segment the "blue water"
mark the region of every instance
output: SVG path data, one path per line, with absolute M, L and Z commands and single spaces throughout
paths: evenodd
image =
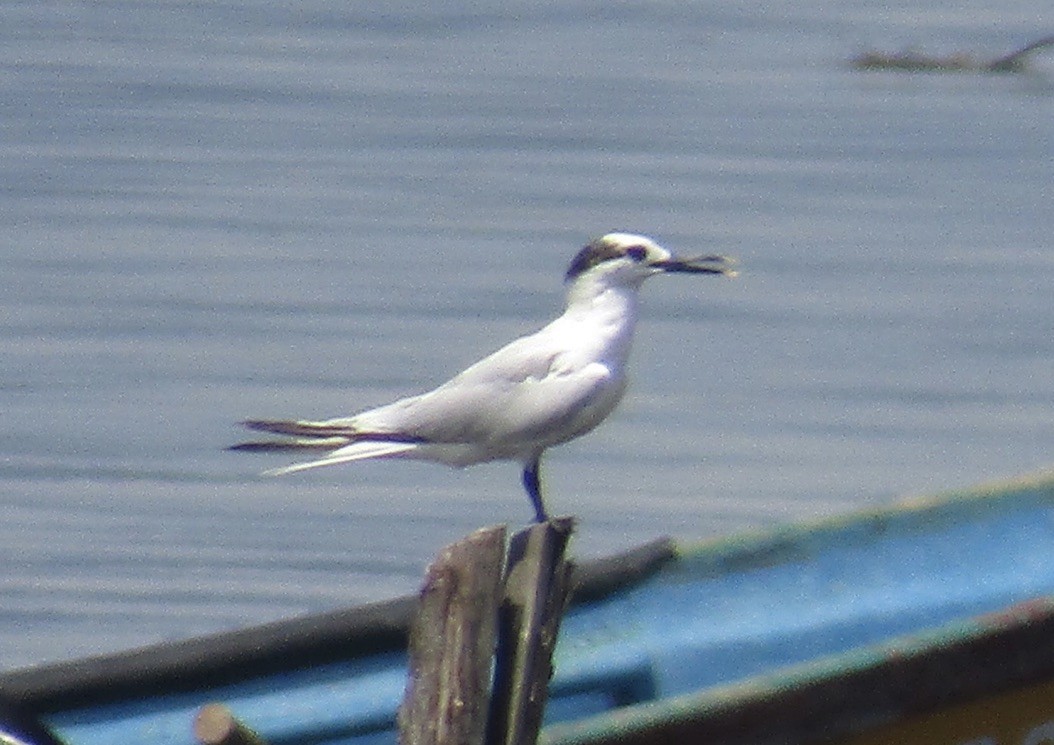
M 55 660 L 248 624 L 408 592 L 435 550 L 481 524 L 525 522 L 531 513 L 511 463 L 454 471 L 427 464 L 370 463 L 282 480 L 260 480 L 257 471 L 286 461 L 224 452 L 244 417 L 340 415 L 430 387 L 516 335 L 535 329 L 560 310 L 563 268 L 585 239 L 615 228 L 651 234 L 674 250 L 734 254 L 744 269 L 737 281 L 672 277 L 647 286 L 629 394 L 621 410 L 595 434 L 551 452 L 544 467 L 552 512 L 579 515 L 578 551 L 589 557 L 667 534 L 693 538 L 888 502 L 899 496 L 1016 474 L 1054 464 L 1054 183 L 1054 60 L 1047 52 L 1022 76 L 864 74 L 844 62 L 867 47 L 998 55 L 1054 27 L 1048 4 L 1030 0 L 1008 8 L 879 2 L 768 4 L 597 3 L 357 4 L 174 0 L 166 3 L 0 3 L 0 516 L 0 667 Z

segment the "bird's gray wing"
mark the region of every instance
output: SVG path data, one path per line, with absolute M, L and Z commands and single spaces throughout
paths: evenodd
M 456 387 L 468 385 L 506 382 L 515 383 L 531 378 L 540 379 L 546 377 L 566 354 L 566 347 L 552 331 L 552 325 L 534 334 L 517 339 L 470 366 L 439 388 Z
M 542 433 L 564 428 L 599 396 L 610 390 L 614 384 L 610 370 L 606 366 L 595 363 L 577 367 L 569 364 L 560 347 L 554 343 L 548 350 L 545 336 L 536 335 L 517 340 L 470 367 L 435 390 L 362 413 L 353 418 L 354 425 L 363 429 L 402 433 L 428 442 L 480 444 L 530 440 Z
M 556 372 L 540 378 L 528 377 L 522 380 L 467 381 L 458 385 L 447 385 L 428 393 L 365 412 L 355 417 L 356 425 L 371 431 L 397 432 L 425 443 L 457 443 L 500 446 L 506 443 L 528 443 L 541 439 L 564 440 L 562 433 L 578 432 L 576 421 L 607 393 L 616 394 L 608 410 L 613 407 L 621 388 L 613 379 L 608 367 L 595 363 L 575 371 Z
M 567 440 L 593 428 L 615 407 L 622 395 L 624 382 L 605 365 L 595 362 L 574 369 L 555 369 L 546 377 L 539 379 L 530 378 L 520 383 L 500 411 L 494 412 L 494 420 L 498 423 L 494 435 L 512 442 L 534 441 L 548 445 Z

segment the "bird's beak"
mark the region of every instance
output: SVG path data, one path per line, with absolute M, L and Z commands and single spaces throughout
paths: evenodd
M 666 260 L 652 262 L 652 266 L 666 272 L 716 274 L 732 277 L 738 273 L 732 268 L 736 261 L 728 257 L 717 255 L 703 255 L 687 258 L 672 257 Z

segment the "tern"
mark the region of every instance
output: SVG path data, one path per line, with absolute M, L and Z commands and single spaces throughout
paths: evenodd
M 567 300 L 563 314 L 538 331 L 513 341 L 431 391 L 350 416 L 321 420 L 249 420 L 242 423 L 250 429 L 286 437 L 232 445 L 238 451 L 325 451 L 319 458 L 263 472 L 267 475 L 279 475 L 366 459 L 418 459 L 460 467 L 497 460 L 514 460 L 522 464 L 522 481 L 539 523 L 547 520 L 540 480 L 540 461 L 546 450 L 592 431 L 616 408 L 626 389 L 628 355 L 638 314 L 638 292 L 646 278 L 667 273 L 734 276 L 731 259 L 713 254 L 680 259 L 648 237 L 615 231 L 591 241 L 576 254 L 566 273 Z

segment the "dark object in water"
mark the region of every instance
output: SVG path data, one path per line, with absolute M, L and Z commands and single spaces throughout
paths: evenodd
M 1037 50 L 1054 45 L 1054 36 L 1048 36 L 1035 41 L 1010 54 L 988 61 L 979 60 L 965 53 L 957 53 L 946 56 L 928 56 L 912 50 L 899 53 L 889 53 L 873 51 L 864 52 L 851 60 L 852 66 L 857 69 L 866 70 L 933 71 L 944 72 L 1020 72 L 1024 70 L 1027 56 Z

